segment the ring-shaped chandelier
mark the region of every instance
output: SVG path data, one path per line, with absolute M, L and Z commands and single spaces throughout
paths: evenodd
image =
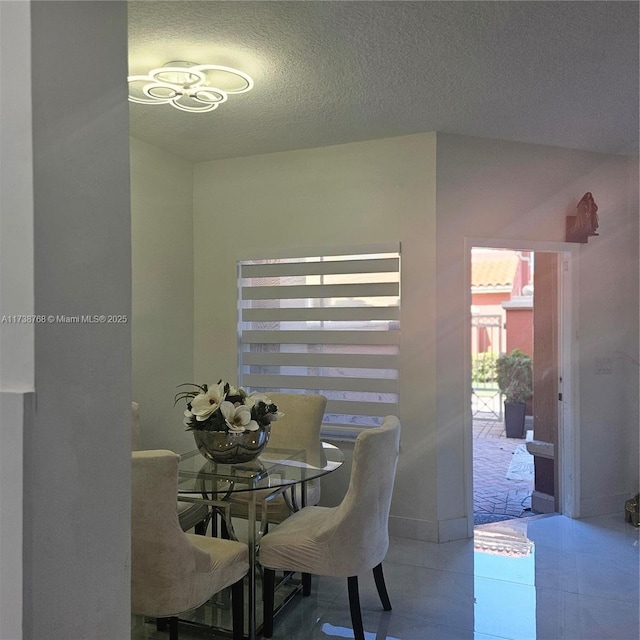
M 253 79 L 247 74 L 237 69 L 222 65 L 200 64 L 185 62 L 171 62 L 161 67 L 150 70 L 148 75 L 133 75 L 128 77 L 129 87 L 129 100 L 135 103 L 151 105 L 168 104 L 182 111 L 201 113 L 213 111 L 221 104 L 227 101 L 230 94 L 239 94 L 249 92 L 254 86 Z

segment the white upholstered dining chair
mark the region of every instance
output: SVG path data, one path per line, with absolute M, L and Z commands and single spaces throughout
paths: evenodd
M 131 582 L 131 613 L 169 620 L 170 640 L 178 640 L 178 615 L 199 607 L 215 594 L 228 586 L 232 588 L 233 639 L 243 639 L 243 579 L 249 568 L 248 547 L 240 542 L 186 533 L 180 527 L 176 505 L 176 499 L 179 455 L 162 449 L 132 452 Z
M 189 531 L 193 529 L 195 533 L 205 535 L 211 515 L 209 507 L 205 504 L 194 503 L 182 500 L 178 500 L 177 504 L 179 521 L 183 531 Z M 132 425 L 132 451 L 136 451 L 140 450 L 141 444 L 140 421 L 139 405 L 136 401 L 131 403 Z
M 271 425 L 269 441 L 265 450 L 267 454 L 281 449 L 305 451 L 305 461 L 315 467 L 324 467 L 327 463 L 320 438 L 320 432 L 327 402 L 327 398 L 323 395 L 267 392 L 267 396 L 285 415 Z M 291 515 L 292 510 L 281 494 L 269 501 L 267 508 L 266 521 L 272 523 L 279 523 Z M 251 498 L 248 492 L 235 492 L 230 499 L 232 517 L 247 518 L 247 501 Z M 319 502 L 321 490 L 320 477 L 306 482 L 306 505 L 315 505 Z M 257 515 L 261 518 L 261 500 L 272 492 L 268 490 L 255 492 Z M 294 509 L 301 506 L 302 488 L 297 484 L 293 489 L 293 497 Z
M 332 508 L 313 506 L 304 508 L 287 519 L 262 538 L 260 543 L 259 560 L 264 570 L 264 616 L 263 637 L 271 637 L 273 630 L 273 615 L 275 570 L 281 570 L 328 576 L 347 577 L 351 617 L 356 640 L 365 640 L 358 593 L 358 575 L 373 569 L 374 580 L 384 609 L 391 610 L 382 570 L 382 562 L 388 550 L 388 519 L 399 451 L 400 423 L 396 416 L 386 416 L 382 426 L 362 431 L 356 440 L 349 486 L 346 494 L 340 505 Z M 303 593 L 309 596 L 310 584 L 303 582 Z

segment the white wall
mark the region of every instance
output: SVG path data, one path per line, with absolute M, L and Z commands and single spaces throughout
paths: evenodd
M 464 349 L 468 312 L 458 292 L 463 291 L 465 238 L 564 242 L 566 215 L 575 215 L 577 203 L 585 192 L 591 191 L 599 208 L 600 234 L 578 250 L 579 289 L 577 293 L 579 332 L 575 353 L 581 397 L 576 411 L 581 477 L 579 514 L 583 516 L 619 511 L 625 497 L 638 486 L 638 367 L 619 357 L 621 351 L 638 360 L 638 160 L 577 152 L 556 148 L 439 134 L 437 163 L 438 181 L 437 211 L 438 215 L 437 254 L 438 301 L 438 425 L 440 437 L 439 514 L 443 520 L 458 517 L 465 496 L 459 480 L 464 464 L 465 410 Z M 595 358 L 613 358 L 613 371 L 611 376 L 595 375 Z
M 33 315 L 33 228 L 31 98 L 27 92 L 16 99 L 15 86 L 30 87 L 31 69 L 30 4 L 25 2 L 0 2 L 0 121 L 2 125 L 2 143 L 0 147 L 0 316 Z M 29 408 L 33 401 L 34 369 L 34 325 L 0 321 L 0 638 L 22 639 L 23 597 L 23 570 L 22 566 L 23 536 L 23 430 L 31 427 Z
M 130 477 L 131 323 L 66 323 L 53 321 L 35 325 L 35 373 L 36 405 L 32 423 L 24 434 L 24 637 L 40 640 L 128 638 L 130 634 Z M 128 138 L 128 110 L 124 78 L 127 73 L 127 10 L 125 2 L 31 2 L 34 184 L 34 274 L 35 314 L 51 315 L 123 315 L 131 318 L 131 269 Z
M 636 240 L 638 227 L 638 165 L 611 162 L 589 178 L 590 190 L 598 194 L 600 237 L 591 239 L 581 250 L 579 303 L 580 331 L 579 383 L 580 387 L 580 453 L 583 469 L 580 512 L 583 517 L 619 510 L 625 499 L 636 493 L 640 485 L 638 457 L 639 446 L 638 351 L 639 332 L 638 303 L 638 244 Z M 597 374 L 598 360 L 611 359 L 611 375 Z M 624 192 L 625 179 L 631 188 Z
M 31 105 L 30 95 L 16 96 L 15 87 L 26 81 L 28 86 L 31 77 L 30 26 L 30 3 L 2 2 L 0 6 L 0 71 L 2 75 L 2 88 L 0 92 L 0 116 L 2 120 L 2 144 L 0 148 L 0 276 L 0 315 L 33 314 L 33 225 Z M 26 323 L 0 323 L 0 389 L 10 390 L 32 389 L 34 381 L 33 362 L 34 326 Z
M 435 387 L 434 285 L 435 193 L 435 135 L 420 135 L 198 164 L 194 168 L 195 306 L 195 369 L 198 382 L 208 382 L 223 377 L 235 381 L 237 368 L 236 304 L 236 259 L 307 247 L 368 245 L 402 240 L 402 298 L 403 320 L 400 361 L 402 448 L 391 520 L 392 531 L 411 537 L 435 539 L 438 524 L 429 520 L 435 513 L 434 391 Z
M 219 377 L 236 378 L 236 307 L 220 301 L 235 299 L 236 258 L 258 256 L 291 248 L 349 245 L 398 240 L 402 242 L 402 297 L 401 392 L 402 450 L 390 522 L 392 534 L 437 541 L 466 537 L 468 529 L 469 477 L 468 389 L 464 378 L 469 313 L 464 286 L 465 242 L 466 237 L 555 242 L 563 246 L 565 221 L 585 191 L 592 191 L 601 211 L 601 234 L 581 250 L 581 306 L 597 293 L 599 302 L 581 310 L 581 343 L 600 344 L 597 357 L 613 355 L 619 348 L 638 358 L 638 256 L 637 175 L 637 161 L 546 147 L 438 134 L 435 165 L 436 137 L 432 133 L 391 139 L 199 164 L 194 169 L 195 295 L 195 371 L 200 382 Z M 578 408 L 582 421 L 582 515 L 619 509 L 619 498 L 637 487 L 638 371 L 621 362 L 605 385 L 594 384 Z M 580 384 L 592 379 L 593 360 L 587 347 L 580 347 Z M 598 275 L 590 278 L 591 260 L 597 263 Z M 214 282 L 214 295 L 198 295 Z M 605 345 L 599 338 L 604 330 L 609 334 Z M 603 445 L 607 461 L 599 460 Z M 622 289 L 611 286 L 623 279 Z
M 132 273 L 132 305 L 133 321 L 132 332 L 133 398 L 139 405 L 141 428 L 141 446 L 146 449 L 165 448 L 180 452 L 193 449 L 193 438 L 182 425 L 184 406 L 174 407 L 173 400 L 177 385 L 193 381 L 193 319 L 194 297 L 193 225 L 192 208 L 193 177 L 191 164 L 132 137 L 131 141 Z

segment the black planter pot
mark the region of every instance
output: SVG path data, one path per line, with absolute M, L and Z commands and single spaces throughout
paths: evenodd
M 504 403 L 505 413 L 505 420 L 506 436 L 509 438 L 517 438 L 521 439 L 525 437 L 525 417 L 526 403 L 509 403 L 505 401 Z

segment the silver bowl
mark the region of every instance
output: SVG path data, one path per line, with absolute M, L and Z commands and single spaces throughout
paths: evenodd
M 247 431 L 239 433 L 220 431 L 192 430 L 198 450 L 204 457 L 213 462 L 228 464 L 244 463 L 253 460 L 259 456 L 267 445 L 270 433 L 270 425 L 255 431 Z

